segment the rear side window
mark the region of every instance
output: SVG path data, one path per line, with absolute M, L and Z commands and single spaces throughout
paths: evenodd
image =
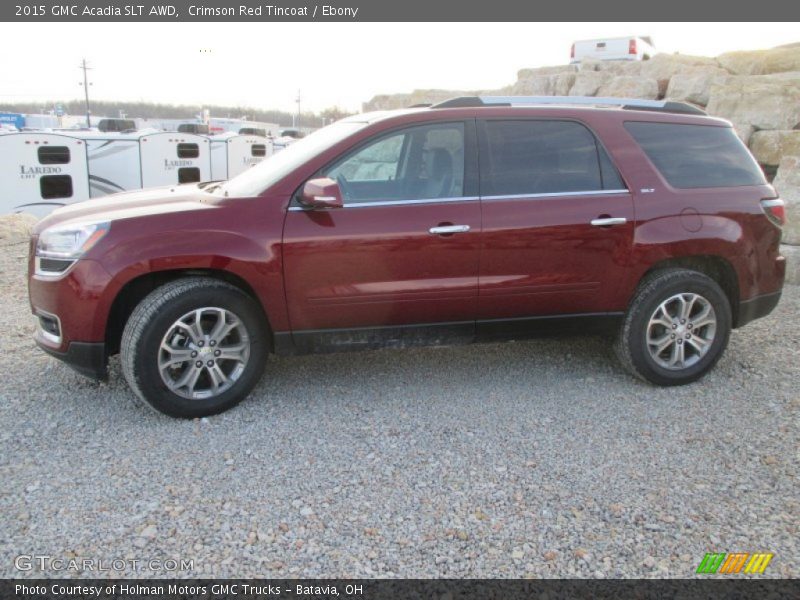
M 178 158 L 199 158 L 199 148 L 198 144 L 192 143 L 179 143 L 177 146 L 177 154 Z
M 488 196 L 551 194 L 577 192 L 595 192 L 603 190 L 624 190 L 625 186 L 605 151 L 597 142 L 593 134 L 584 126 L 576 122 L 547 120 L 485 121 L 487 160 L 481 162 L 481 195 Z
M 732 128 L 715 126 L 638 122 L 626 122 L 625 127 L 670 185 L 676 188 L 706 188 L 760 185 L 766 183 L 762 171 Z
M 68 198 L 73 196 L 73 189 L 71 176 L 65 175 L 49 175 L 40 177 L 40 191 L 42 199 L 49 199 Z
M 41 164 L 68 164 L 70 161 L 70 151 L 69 147 L 61 146 L 40 146 L 38 149 L 38 159 Z

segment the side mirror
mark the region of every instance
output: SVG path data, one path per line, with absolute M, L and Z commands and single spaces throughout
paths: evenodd
M 339 185 L 335 180 L 328 178 L 320 178 L 307 181 L 304 185 L 301 198 L 303 203 L 311 207 L 318 208 L 341 208 L 343 204 L 342 194 Z

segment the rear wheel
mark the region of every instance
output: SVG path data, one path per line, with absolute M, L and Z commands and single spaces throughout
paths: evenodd
M 731 328 L 731 310 L 728 298 L 716 282 L 702 273 L 681 269 L 671 269 L 655 273 L 642 283 L 625 317 L 615 347 L 622 364 L 633 374 L 654 384 L 667 386 L 685 384 L 699 379 L 715 365 L 727 346 Z
M 267 358 L 267 339 L 265 323 L 260 308 L 253 299 L 234 286 L 214 279 L 197 277 L 176 280 L 157 289 L 141 301 L 127 322 L 121 342 L 121 363 L 126 380 L 139 398 L 155 409 L 171 416 L 189 418 L 207 416 L 227 410 L 242 400 L 250 392 L 261 376 Z

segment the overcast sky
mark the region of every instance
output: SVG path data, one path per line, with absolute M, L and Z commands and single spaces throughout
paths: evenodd
M 568 63 L 571 42 L 576 39 L 628 35 L 651 35 L 659 51 L 712 56 L 728 51 L 765 48 L 800 41 L 800 30 L 795 23 L 701 23 L 518 23 L 454 24 L 398 23 L 231 23 L 227 24 L 187 23 L 0 23 L 0 101 L 82 98 L 80 60 L 85 56 L 93 67 L 91 97 L 106 100 L 139 100 L 167 103 L 204 104 L 232 104 L 295 111 L 297 90 L 302 90 L 303 110 L 316 110 L 335 105 L 355 111 L 374 94 L 404 92 L 417 88 L 473 89 L 495 88 L 512 83 L 520 68 Z

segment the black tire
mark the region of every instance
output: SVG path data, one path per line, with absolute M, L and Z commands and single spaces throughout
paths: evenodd
M 702 273 L 684 269 L 667 269 L 653 273 L 642 281 L 627 311 L 615 343 L 615 350 L 623 366 L 633 375 L 659 386 L 672 386 L 686 384 L 697 380 L 707 373 L 719 360 L 728 344 L 732 322 L 730 303 L 726 295 L 716 282 Z M 652 357 L 647 344 L 647 328 L 651 317 L 663 302 L 675 295 L 688 293 L 700 295 L 710 303 L 716 315 L 716 331 L 712 342 L 706 353 L 694 364 L 675 370 L 665 368 Z
M 122 371 L 128 383 L 138 398 L 154 409 L 169 416 L 181 418 L 196 418 L 220 413 L 233 407 L 246 397 L 258 382 L 263 372 L 268 354 L 268 329 L 260 306 L 249 296 L 238 288 L 225 282 L 207 277 L 189 277 L 170 282 L 154 290 L 139 303 L 126 323 L 122 336 L 120 354 Z M 176 321 L 191 311 L 203 307 L 219 307 L 236 315 L 247 330 L 250 345 L 249 356 L 237 379 L 228 388 L 214 396 L 206 398 L 187 398 L 171 390 L 162 379 L 158 364 L 161 341 Z

